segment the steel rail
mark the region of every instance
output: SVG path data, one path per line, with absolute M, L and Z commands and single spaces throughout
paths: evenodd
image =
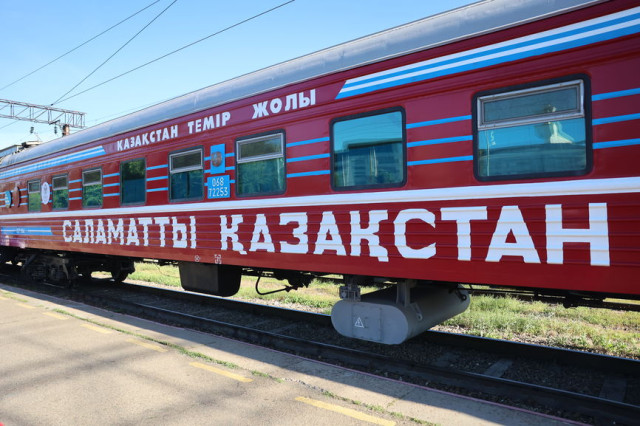
M 429 330 L 418 337 L 434 344 L 481 350 L 515 357 L 520 356 L 541 360 L 553 360 L 586 368 L 606 369 L 608 372 L 640 374 L 640 361 L 632 359 L 612 356 L 576 350 L 487 338 L 471 335 L 453 333 Z M 236 310 L 258 315 L 273 316 L 296 322 L 304 322 L 332 328 L 331 319 L 329 315 L 291 309 L 238 300 L 205 295 L 177 290 L 166 289 L 128 283 L 124 283 L 123 286 L 136 292 L 159 296 L 163 294 L 170 294 L 172 298 L 192 303 L 204 304 Z
M 424 381 L 446 387 L 454 387 L 517 401 L 533 401 L 541 406 L 570 411 L 602 421 L 632 424 L 640 417 L 640 407 L 600 397 L 482 374 L 426 365 L 369 352 L 299 338 L 172 310 L 153 306 L 148 304 L 88 293 L 81 293 L 80 298 L 87 303 L 109 304 L 118 309 L 156 320 L 216 333 L 308 357 L 316 357 L 356 368 L 373 369 L 383 366 L 386 372 Z M 438 332 L 427 332 L 426 339 L 435 343 L 498 352 L 505 356 L 556 360 L 609 372 L 640 374 L 640 361 L 570 350 Z M 283 318 L 329 325 L 329 316 L 268 306 L 170 290 L 169 294 L 184 301 L 235 309 L 262 315 L 275 315 Z M 126 284 L 133 291 L 158 296 L 168 290 Z
M 569 292 L 558 290 L 554 292 L 547 290 L 527 288 L 478 288 L 477 286 L 460 283 L 468 290 L 471 295 L 485 295 L 497 297 L 510 297 L 518 300 L 527 301 L 538 301 L 549 304 L 561 304 L 568 308 L 571 307 L 581 307 L 599 308 L 624 311 L 640 312 L 640 301 L 637 299 L 628 298 L 632 302 L 626 303 L 619 299 L 625 299 L 624 295 L 601 295 L 591 294 L 585 295 L 573 294 Z M 327 277 L 315 277 L 319 281 L 339 285 L 343 283 L 343 280 Z M 606 300 L 611 298 L 619 300 L 616 301 Z
M 310 323 L 316 326 L 330 327 L 330 316 L 173 290 L 129 284 L 111 285 L 98 285 L 78 290 L 53 289 L 58 295 L 89 304 L 102 306 L 129 314 L 222 335 L 296 354 L 361 369 L 383 369 L 387 373 L 423 383 L 427 381 L 430 386 L 453 388 L 463 392 L 479 392 L 493 399 L 507 399 L 564 411 L 569 411 L 581 416 L 587 416 L 599 422 L 613 422 L 632 425 L 640 416 L 640 406 L 633 405 L 605 398 L 483 374 L 424 364 L 379 354 L 262 330 L 217 319 L 213 319 L 165 308 L 158 307 L 147 301 L 124 300 L 120 290 L 137 293 L 139 297 L 165 301 L 173 299 L 193 305 L 231 309 L 262 316 L 276 316 L 292 323 Z M 421 336 L 427 343 L 499 353 L 506 357 L 525 357 L 542 360 L 552 360 L 612 374 L 640 375 L 640 361 L 570 350 L 441 332 L 428 332 Z M 105 295 L 103 289 L 116 290 L 116 295 Z

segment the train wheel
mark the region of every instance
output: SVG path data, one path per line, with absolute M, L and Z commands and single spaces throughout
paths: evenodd
M 14 263 L 16 261 L 15 258 L 18 250 L 12 247 L 0 247 L 0 265 L 10 262 Z
M 121 271 L 116 272 L 112 271 L 111 273 L 113 282 L 119 284 L 121 283 L 128 277 L 129 273 L 125 271 Z
M 112 279 L 114 283 L 120 284 L 127 278 L 129 274 L 135 271 L 134 263 L 131 261 L 122 261 L 120 262 L 115 262 L 111 270 Z

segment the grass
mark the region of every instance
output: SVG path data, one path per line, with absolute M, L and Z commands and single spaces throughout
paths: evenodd
M 332 306 L 339 300 L 338 293 L 338 287 L 334 284 L 323 283 L 315 280 L 306 288 L 291 292 L 284 291 L 263 296 L 257 294 L 255 288 L 256 277 L 243 277 L 240 290 L 234 298 L 246 300 L 266 300 L 294 306 L 303 306 L 322 313 L 330 314 Z M 283 288 L 287 284 L 284 282 L 264 277 L 260 279 L 259 288 L 261 292 L 271 291 Z
M 489 296 L 472 296 L 469 310 L 434 328 L 438 330 L 458 332 L 486 337 L 527 342 L 602 353 L 612 355 L 640 359 L 640 312 L 626 312 L 582 307 L 567 309 L 559 305 L 552 305 L 541 302 L 527 302 L 508 297 L 496 298 Z M 259 296 L 255 290 L 256 277 L 243 277 L 240 291 L 234 298 L 252 301 L 266 301 L 328 314 L 339 299 L 337 285 L 314 281 L 308 288 L 290 292 L 281 292 L 266 296 Z M 159 266 L 155 264 L 138 263 L 130 279 L 150 282 L 179 287 L 179 275 L 175 266 Z M 281 288 L 287 283 L 263 277 L 260 282 L 260 291 L 267 291 Z M 362 289 L 364 294 L 375 289 L 371 287 Z
M 271 301 L 294 306 L 304 306 L 318 312 L 329 314 L 333 305 L 339 300 L 337 285 L 324 283 L 314 280 L 309 287 L 296 291 L 274 293 L 266 296 L 261 296 L 256 293 L 255 288 L 257 277 L 243 277 L 240 290 L 234 298 L 253 301 Z M 180 288 L 180 282 L 178 270 L 175 266 L 162 266 L 152 263 L 137 263 L 135 272 L 129 276 L 129 279 L 161 284 Z M 259 287 L 261 292 L 265 292 L 283 288 L 286 282 L 264 277 L 260 279 Z M 375 288 L 364 288 L 364 291 L 370 291 Z
M 613 355 L 640 359 L 640 312 L 626 312 L 582 307 L 567 309 L 559 305 L 552 305 L 540 302 L 525 302 L 510 298 L 495 298 L 487 296 L 472 297 L 470 309 L 463 313 L 445 322 L 440 328 L 444 330 L 458 331 L 479 336 L 544 344 L 574 349 L 593 351 Z
M 136 263 L 135 268 L 136 269 L 134 273 L 129 275 L 129 279 L 161 284 L 177 287 L 180 287 L 180 280 L 178 268 L 172 265 L 167 265 L 161 266 L 155 263 Z

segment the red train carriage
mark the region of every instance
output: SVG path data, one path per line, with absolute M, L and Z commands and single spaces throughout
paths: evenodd
M 389 343 L 400 342 L 467 308 L 468 296 L 455 283 L 488 284 L 603 297 L 609 295 L 637 298 L 640 244 L 640 8 L 636 1 L 508 1 L 477 3 L 230 80 L 52 142 L 4 156 L 0 162 L 0 239 L 2 261 L 20 261 L 27 275 L 65 282 L 106 268 L 119 280 L 132 270 L 134 258 L 151 258 L 179 262 L 184 288 L 226 296 L 237 292 L 243 268 L 273 271 L 296 285 L 307 284 L 312 276 L 342 273 L 347 284 L 333 313 L 334 326 L 345 335 Z M 389 289 L 360 297 L 359 283 L 397 283 Z

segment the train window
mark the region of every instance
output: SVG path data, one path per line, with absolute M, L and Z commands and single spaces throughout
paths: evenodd
M 83 198 L 83 207 L 101 207 L 103 202 L 102 170 L 100 169 L 84 170 L 82 175 L 83 191 L 82 200 Z
M 34 180 L 28 182 L 28 211 L 41 211 L 41 201 L 40 180 Z
M 475 99 L 474 140 L 475 153 L 474 160 L 476 175 L 480 180 L 494 180 L 498 179 L 572 175 L 586 174 L 591 164 L 591 151 L 589 130 L 587 126 L 590 122 L 588 104 L 585 100 L 585 89 L 586 79 L 572 79 L 572 80 L 551 84 L 541 84 L 531 87 L 494 91 L 489 94 L 478 94 Z
M 145 202 L 146 190 L 146 164 L 145 159 L 137 159 L 121 163 L 121 204 L 140 204 Z
M 332 183 L 334 188 L 341 189 L 400 186 L 404 184 L 406 175 L 405 130 L 404 112 L 400 108 L 361 115 L 340 118 L 333 121 L 331 129 L 332 151 Z
M 245 196 L 284 193 L 285 187 L 284 132 L 264 134 L 241 139 L 236 141 L 237 164 L 236 169 L 236 190 L 238 195 Z
M 62 175 L 60 176 L 54 176 L 52 180 L 52 193 L 53 209 L 64 209 L 68 208 L 69 193 L 68 186 L 68 175 Z
M 170 154 L 170 200 L 184 200 L 201 199 L 203 196 L 203 179 L 204 175 L 203 170 L 202 149 L 197 149 Z

